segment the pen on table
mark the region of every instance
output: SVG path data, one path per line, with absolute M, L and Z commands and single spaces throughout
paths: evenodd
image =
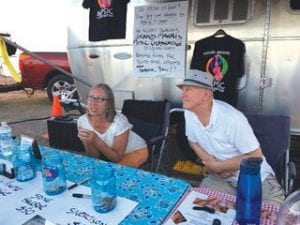
M 211 208 L 207 206 L 201 206 L 203 207 L 199 206 L 195 206 L 194 205 L 193 210 L 201 210 L 211 213 L 215 213 L 215 209 L 213 208 Z
M 216 218 L 214 220 L 213 218 L 212 225 L 221 225 L 221 220 Z
M 89 198 L 90 200 L 91 196 L 91 195 L 77 193 L 73 193 L 72 196 L 78 198 Z
M 90 178 L 85 178 L 87 179 L 84 179 L 76 183 L 75 183 L 68 187 L 68 190 L 72 189 L 78 186 L 79 185 L 81 185 L 87 182 L 87 180 L 88 182 Z

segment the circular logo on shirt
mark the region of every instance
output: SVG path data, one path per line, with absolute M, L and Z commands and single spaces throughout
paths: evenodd
M 98 5 L 102 8 L 110 8 L 111 6 L 111 0 L 96 0 L 98 1 Z
M 228 63 L 225 58 L 220 55 L 216 54 L 216 55 L 212 57 L 207 61 L 206 66 L 206 71 L 214 76 L 214 80 L 219 81 L 221 81 L 226 74 L 228 70 Z

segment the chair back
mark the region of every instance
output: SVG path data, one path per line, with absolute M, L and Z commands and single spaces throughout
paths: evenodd
M 122 112 L 133 126 L 132 130 L 143 138 L 144 138 L 148 145 L 148 147 L 151 152 L 151 158 L 153 159 L 153 154 L 159 154 L 156 172 L 158 169 L 162 154 L 163 149 L 165 144 L 165 139 L 160 139 L 160 142 L 154 145 L 148 141 L 151 139 L 160 137 L 166 137 L 168 132 L 169 122 L 169 115 L 170 105 L 169 101 L 165 100 L 158 101 L 146 100 L 142 100 L 128 99 L 123 102 Z
M 288 116 L 278 115 L 249 114 L 248 114 L 245 114 L 260 144 L 262 151 L 265 156 L 267 161 L 273 169 L 279 182 L 284 185 L 282 181 L 285 180 L 287 165 L 289 158 L 290 131 L 290 119 Z
M 73 119 L 70 117 L 61 117 L 56 118 L 47 120 L 47 124 L 49 140 L 49 144 L 51 147 L 68 150 L 74 151 L 79 153 L 83 153 L 85 152 L 84 147 L 81 141 L 78 137 L 77 121 Z
M 167 100 L 158 101 L 144 100 L 135 100 L 129 99 L 124 101 L 122 112 L 133 126 L 132 130 L 138 134 L 146 140 L 148 140 L 154 137 L 161 135 L 165 135 L 169 125 L 169 111 L 170 105 Z

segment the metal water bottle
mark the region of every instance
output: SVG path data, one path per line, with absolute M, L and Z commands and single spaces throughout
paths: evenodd
M 93 206 L 96 211 L 100 213 L 105 213 L 110 211 L 113 210 L 116 205 L 116 179 L 114 175 L 114 171 L 111 167 L 104 165 L 96 165 L 93 172 L 92 179 L 91 189 L 92 193 L 92 198 Z
M 262 162 L 262 158 L 254 157 L 252 158 L 244 159 L 241 163 L 240 168 L 240 172 L 238 180 L 237 191 L 236 214 L 236 221 L 241 225 L 260 225 L 260 216 L 262 201 L 262 187 L 260 171 L 260 166 Z

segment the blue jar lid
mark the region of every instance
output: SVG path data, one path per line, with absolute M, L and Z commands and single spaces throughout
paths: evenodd
M 240 172 L 243 173 L 251 175 L 255 175 L 259 173 L 260 171 L 260 166 L 263 160 L 261 157 L 252 157 L 250 158 L 249 158 L 242 160 L 240 167 Z
M 52 151 L 45 151 L 47 152 L 43 152 L 42 157 L 42 162 L 45 163 L 60 163 L 62 162 L 62 158 L 61 156 L 58 152 Z
M 31 145 L 23 145 L 25 144 L 17 146 L 16 147 L 16 151 L 30 151 L 31 149 Z
M 29 153 L 33 150 L 32 149 L 30 145 L 18 145 L 14 147 L 13 152 L 15 155 L 27 153 Z
M 93 176 L 96 178 L 103 179 L 110 177 L 112 177 L 114 174 L 114 170 L 111 166 L 105 165 L 96 165 L 93 172 Z

